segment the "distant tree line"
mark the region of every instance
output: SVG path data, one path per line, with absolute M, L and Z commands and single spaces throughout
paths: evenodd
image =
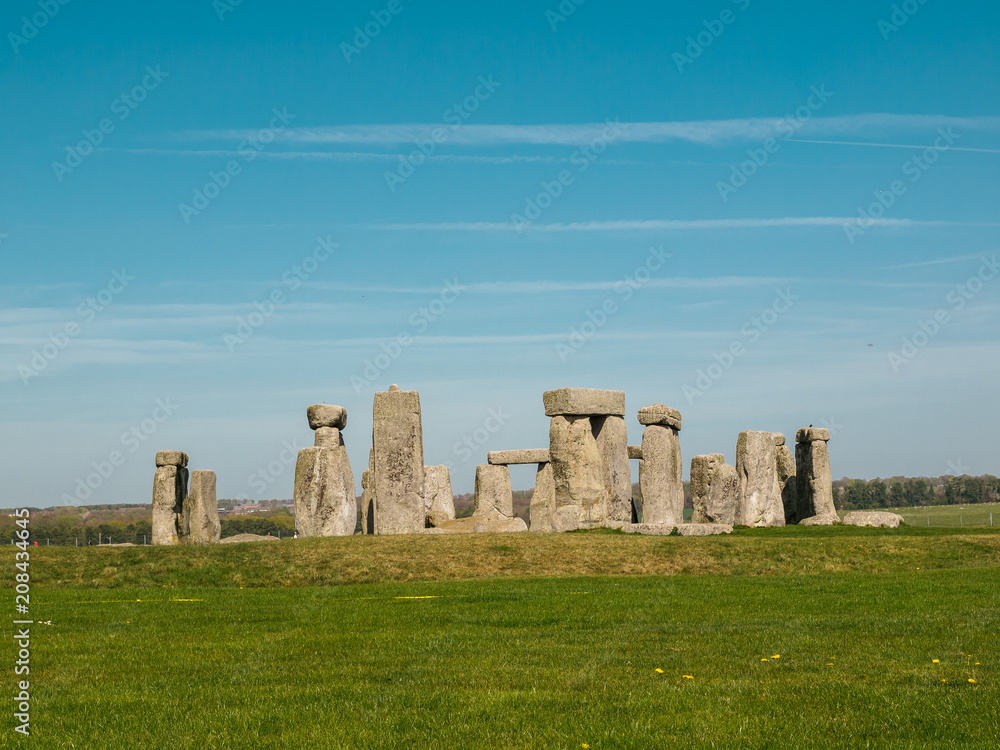
M 1000 479 L 992 475 L 985 475 L 977 477 L 964 475 L 933 478 L 912 478 L 898 477 L 869 480 L 844 478 L 834 483 L 835 506 L 841 510 L 858 510 L 935 505 L 959 505 L 1000 502 Z

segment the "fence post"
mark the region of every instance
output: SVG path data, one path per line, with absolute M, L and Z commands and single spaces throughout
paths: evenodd
M 960 513 L 960 527 L 964 527 L 963 517 Z

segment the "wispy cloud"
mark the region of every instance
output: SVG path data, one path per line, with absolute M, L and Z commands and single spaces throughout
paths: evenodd
M 600 221 L 525 225 L 511 222 L 459 222 L 378 224 L 366 225 L 371 229 L 393 230 L 458 231 L 490 232 L 495 231 L 573 232 L 646 231 L 683 231 L 793 227 L 841 227 L 858 221 L 855 217 L 785 217 L 768 219 L 760 218 L 689 220 L 646 220 Z M 881 218 L 871 220 L 874 226 L 889 227 L 946 227 L 969 226 L 1000 226 L 994 222 L 960 222 L 937 220 L 922 220 Z
M 365 162 L 398 162 L 401 155 L 396 153 L 314 151 L 264 151 L 256 153 L 255 158 L 292 161 Z M 434 154 L 423 158 L 430 162 L 478 163 L 489 164 L 536 163 L 554 163 L 568 161 L 567 158 L 533 155 L 488 156 L 470 155 Z M 142 155 L 227 158 L 243 158 L 245 154 L 235 150 L 207 149 L 203 150 L 138 148 L 110 149 L 103 150 Z
M 619 142 L 655 142 L 682 141 L 711 145 L 735 141 L 763 139 L 776 134 L 785 117 L 659 122 L 615 122 L 623 131 L 614 139 Z M 941 115 L 910 115 L 871 113 L 812 119 L 802 124 L 798 131 L 801 135 L 889 134 L 904 131 L 931 131 L 940 127 L 953 127 L 966 131 L 1000 132 L 1000 117 L 957 117 Z M 512 124 L 468 124 L 448 132 L 447 143 L 456 145 L 493 146 L 510 144 L 583 146 L 602 136 L 609 123 L 516 125 Z M 288 142 L 319 144 L 402 144 L 432 137 L 432 131 L 442 128 L 440 123 L 415 124 L 368 124 L 291 128 L 277 134 L 277 139 Z M 242 140 L 253 134 L 252 128 L 179 131 L 171 136 L 180 141 Z
M 849 141 L 815 140 L 803 139 L 782 139 L 786 142 L 795 143 L 837 145 L 903 149 L 918 150 L 925 150 L 931 146 L 926 145 L 884 143 Z M 957 151 L 983 153 L 1000 154 L 1000 150 L 966 147 L 948 146 L 946 150 L 951 151 Z
M 974 254 L 947 257 L 925 261 L 879 267 L 879 270 L 892 270 L 908 268 L 922 267 L 934 265 L 945 264 L 974 260 L 981 260 L 986 255 L 990 253 L 978 253 Z

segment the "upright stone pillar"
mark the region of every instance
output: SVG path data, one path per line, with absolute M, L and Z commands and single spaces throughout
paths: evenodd
M 428 521 L 432 521 L 432 525 L 437 525 L 445 521 L 455 519 L 455 507 L 449 469 L 446 465 L 424 466 L 424 505 L 425 517 Z
M 374 525 L 375 516 L 374 505 L 373 477 L 374 473 L 374 449 L 371 448 L 369 454 L 368 468 L 362 472 L 362 494 L 361 503 L 362 525 L 361 533 L 367 535 L 371 535 L 375 534 Z
M 551 462 L 545 462 L 537 464 L 536 482 L 530 503 L 530 532 L 550 532 L 554 530 L 552 520 L 555 513 L 555 486 Z
M 740 484 L 739 506 L 736 521 L 738 525 L 756 527 L 785 525 L 785 516 L 777 470 L 777 455 L 773 433 L 758 431 L 743 431 L 738 437 L 736 469 Z
M 681 414 L 675 409 L 659 404 L 640 408 L 637 420 L 645 426 L 642 439 L 639 472 L 640 493 L 642 498 L 642 524 L 683 524 L 684 496 L 682 472 L 683 468 L 679 437 L 681 426 Z
M 217 543 L 221 538 L 221 524 L 219 519 L 216 486 L 216 472 L 205 470 L 195 470 L 190 473 L 190 488 L 185 509 L 187 516 L 186 524 L 189 531 L 189 544 Z
M 387 392 L 376 392 L 374 399 L 373 450 L 374 533 L 381 535 L 419 533 L 425 526 L 424 499 L 424 470 L 421 415 L 418 391 L 401 391 L 397 385 L 392 385 Z
M 632 521 L 632 495 L 631 472 L 628 453 L 628 439 L 626 422 L 623 416 L 611 415 L 591 418 L 593 430 L 606 468 L 606 483 L 609 488 L 609 501 L 607 519 L 609 526 L 619 526 Z
M 298 534 L 303 537 L 334 536 L 346 536 L 354 533 L 357 523 L 357 503 L 355 493 L 355 481 L 341 432 L 347 425 L 347 411 L 341 406 L 318 404 L 307 408 L 308 423 L 315 433 L 315 447 L 300 449 L 296 463 L 294 487 L 295 523 Z
M 543 398 L 546 416 L 552 417 L 550 428 L 550 451 L 555 499 L 554 510 L 549 520 L 554 531 L 566 531 L 578 528 L 595 528 L 621 524 L 618 518 L 623 515 L 620 505 L 622 493 L 621 484 L 622 456 L 627 470 L 627 440 L 622 439 L 620 422 L 606 418 L 625 416 L 625 392 L 592 389 L 564 388 L 545 392 Z M 599 445 L 598 434 L 605 431 L 605 436 Z
M 185 522 L 184 502 L 187 497 L 188 473 L 188 455 L 180 451 L 158 451 L 155 459 L 157 468 L 155 473 L 152 500 L 152 545 L 175 545 L 187 543 L 188 532 Z
M 776 451 L 776 469 L 782 500 L 786 525 L 798 523 L 797 487 L 796 472 L 796 461 L 790 449 L 786 444 L 786 439 L 783 433 L 772 433 L 775 441 Z
M 797 431 L 796 438 L 796 463 L 797 471 L 798 515 L 800 521 L 817 516 L 837 516 L 833 498 L 832 477 L 827 444 L 830 439 L 829 429 L 820 428 L 805 428 Z
M 723 454 L 707 454 L 693 457 L 691 464 L 691 490 L 693 498 L 693 510 L 691 524 L 724 524 L 733 525 L 736 521 L 739 493 L 739 482 L 736 469 L 726 463 Z
M 509 468 L 505 465 L 482 464 L 477 466 L 475 478 L 474 515 L 495 515 L 505 518 L 514 518 L 512 490 Z

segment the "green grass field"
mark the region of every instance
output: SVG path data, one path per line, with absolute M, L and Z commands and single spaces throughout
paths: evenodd
M 7 728 L 2 745 L 54 748 L 697 748 L 995 747 L 999 735 L 1000 530 L 787 529 L 739 531 L 729 538 L 632 537 L 614 533 L 322 539 L 200 548 L 38 548 L 32 558 L 32 604 L 33 628 L 32 739 L 22 742 Z M 13 663 L 10 639 L 5 639 L 0 658 Z
M 903 516 L 907 524 L 919 527 L 934 527 L 991 526 L 1000 527 L 1000 504 L 970 504 L 968 505 L 952 505 L 921 507 L 917 508 L 909 507 L 890 510 Z

